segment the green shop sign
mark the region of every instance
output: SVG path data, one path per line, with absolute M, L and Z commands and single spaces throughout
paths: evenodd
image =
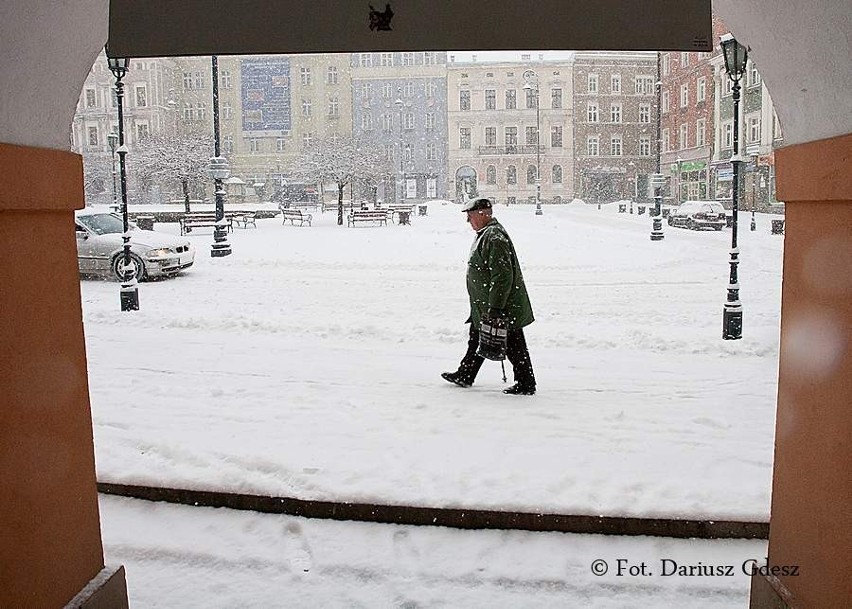
M 680 163 L 680 172 L 691 171 L 696 171 L 704 169 L 707 167 L 707 163 L 704 161 L 684 161 Z M 678 163 L 673 163 L 670 168 L 672 173 L 678 173 Z

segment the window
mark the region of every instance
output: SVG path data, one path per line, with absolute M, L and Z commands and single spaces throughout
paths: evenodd
M 194 121 L 194 111 L 193 107 L 191 103 L 185 102 L 183 112 L 183 117 L 185 121 Z
M 551 147 L 556 148 L 561 148 L 563 145 L 563 139 L 562 137 L 563 133 L 561 125 L 553 125 L 551 128 Z
M 459 128 L 459 140 L 461 149 L 471 149 L 471 128 Z
M 95 89 L 86 89 L 85 96 L 85 104 L 87 108 L 93 108 L 97 107 L 97 98 Z
M 362 83 L 360 88 L 361 94 L 362 99 L 369 101 L 372 96 L 372 84 L 373 83 L 369 82 Z
M 593 123 L 598 123 L 598 106 L 596 102 L 589 102 L 587 105 L 587 118 L 588 122 Z
M 552 183 L 557 184 L 561 184 L 563 177 L 562 167 L 559 165 L 554 165 L 552 168 Z
M 703 118 L 696 120 L 695 146 L 700 147 L 706 145 L 706 120 Z
M 340 116 L 340 103 L 338 97 L 333 97 L 329 99 L 328 106 L 328 116 L 331 118 L 336 118 Z
M 308 99 L 302 99 L 301 103 L 302 111 L 302 117 L 312 117 L 312 100 Z
M 679 125 L 679 139 L 678 141 L 680 151 L 688 147 L 688 123 L 683 123 Z
M 193 89 L 193 80 L 192 73 L 188 72 L 183 72 L 183 87 L 184 91 Z
M 98 133 L 98 126 L 90 126 L 87 131 L 88 133 L 87 141 L 89 146 L 98 146 L 98 142 L 99 138 Z
M 404 157 L 403 157 L 406 162 L 410 162 L 414 160 L 413 150 L 411 144 L 407 143 L 404 146 Z
M 654 78 L 650 76 L 637 76 L 635 79 L 635 92 L 638 94 L 650 94 L 654 93 Z
M 199 90 L 204 89 L 205 85 L 205 77 L 203 72 L 194 72 L 194 89 Z
M 224 101 L 222 104 L 222 113 L 223 119 L 228 120 L 232 118 L 232 105 L 230 101 Z
M 670 71 L 670 62 L 668 53 L 664 53 L 661 57 L 661 71 L 663 76 L 669 75 Z
M 425 116 L 425 126 L 427 131 L 434 131 L 435 127 L 435 113 L 427 113 Z
M 327 71 L 327 77 L 326 82 L 330 85 L 337 85 L 339 82 L 339 72 L 337 66 L 328 66 Z
M 639 104 L 639 123 L 651 123 L 651 108 L 650 104 Z
M 383 145 L 385 160 L 389 161 L 393 161 L 395 156 L 395 146 L 392 144 L 385 144 Z
M 248 140 L 249 148 L 250 153 L 256 153 L 261 151 L 261 142 L 259 138 L 249 138 Z
M 413 66 L 415 63 L 414 56 L 414 52 L 403 52 L 402 55 L 402 66 Z
M 512 185 L 517 184 L 517 168 L 513 165 L 507 166 L 506 175 L 506 183 Z
M 668 91 L 664 91 L 662 95 L 662 112 L 665 113 L 669 111 L 669 93 Z
M 589 74 L 587 83 L 587 93 L 598 93 L 598 85 L 599 79 L 598 74 Z
M 312 147 L 314 142 L 314 138 L 313 133 L 308 132 L 302 135 L 302 144 L 303 148 L 308 148 Z
M 414 93 L 414 84 L 410 81 L 406 81 L 403 87 L 403 97 L 408 98 L 413 97 Z
M 528 109 L 535 109 L 537 106 L 537 92 L 533 89 L 525 89 L 526 107 Z
M 437 160 L 437 149 L 435 143 L 426 143 L 426 160 L 433 161 Z
M 223 151 L 227 154 L 233 154 L 233 137 L 230 135 L 224 135 L 222 142 Z
M 393 65 L 393 53 L 380 53 L 380 65 L 383 67 L 389 67 Z
M 360 65 L 363 67 L 372 67 L 372 53 L 361 53 L 359 57 Z
M 723 95 L 727 96 L 732 95 L 732 83 L 730 79 L 724 74 L 722 75 L 723 87 Z
M 373 122 L 371 114 L 363 114 L 361 120 L 361 126 L 362 130 L 367 131 L 371 131 L 373 128 Z
M 705 101 L 706 97 L 706 77 L 699 77 L 696 82 L 696 103 Z
M 753 62 L 749 62 L 750 64 L 750 68 L 748 73 L 749 75 L 749 86 L 755 86 L 761 84 L 761 78 L 759 73 L 756 67 Z
M 495 185 L 497 180 L 496 179 L 496 167 L 493 165 L 489 165 L 486 169 L 486 183 L 490 185 Z
M 232 81 L 231 72 L 228 70 L 222 70 L 220 73 L 220 82 L 222 89 L 232 89 Z
M 551 108 L 556 109 L 562 108 L 562 88 L 552 88 L 551 91 Z
M 599 136 L 589 136 L 587 139 L 587 156 L 599 156 Z
M 685 67 L 689 65 L 689 53 L 687 52 L 681 52 L 680 55 L 680 66 L 681 68 Z
M 308 86 L 312 84 L 311 67 L 300 67 L 300 81 L 302 85 Z
M 199 122 L 205 120 L 206 114 L 206 104 L 202 102 L 196 103 L 196 118 Z
M 404 116 L 403 128 L 407 130 L 414 130 L 414 113 L 406 113 Z
M 517 109 L 516 89 L 507 89 L 505 93 L 505 107 L 507 110 L 512 109 Z
M 525 144 L 528 146 L 533 146 L 538 144 L 538 132 L 536 126 L 527 126 L 525 129 Z
M 651 144 L 649 136 L 640 136 L 639 141 L 639 156 L 647 157 L 651 155 Z
M 535 184 L 537 176 L 536 166 L 530 164 L 527 168 L 527 184 Z
M 688 83 L 683 83 L 680 88 L 680 107 L 683 108 L 687 106 L 689 102 L 689 87 Z
M 622 139 L 620 135 L 613 135 L 611 138 L 611 147 L 610 152 L 611 156 L 622 156 Z
M 283 138 L 276 138 L 276 152 L 284 152 L 286 148 L 286 140 Z
M 496 91 L 492 89 L 486 89 L 485 92 L 485 110 L 492 110 L 496 109 Z
M 424 55 L 424 65 L 432 65 L 436 64 L 435 52 L 425 52 Z
M 662 153 L 670 151 L 670 132 L 668 128 L 664 128 L 666 129 L 662 129 L 661 142 L 661 151 Z
M 460 110 L 465 111 L 469 111 L 471 108 L 471 92 L 468 90 L 461 90 L 459 93 L 459 98 Z
M 429 98 L 434 98 L 437 87 L 436 83 L 431 82 L 427 82 L 425 87 L 426 97 Z
M 610 122 L 615 123 L 622 123 L 622 107 L 620 103 L 615 103 L 611 105 L 611 111 Z
M 727 122 L 722 125 L 723 138 L 723 148 L 733 148 L 733 126 L 731 122 Z
M 392 132 L 393 128 L 393 119 L 391 114 L 383 114 L 382 117 L 382 131 L 388 133 Z
M 748 119 L 749 138 L 749 142 L 756 143 L 760 141 L 761 135 L 761 122 L 759 117 L 752 117 Z
M 496 131 L 496 127 L 485 127 L 485 146 L 496 146 L 497 142 Z
M 146 123 L 138 123 L 136 126 L 136 138 L 137 142 L 146 139 L 150 135 L 149 130 L 149 125 Z
M 620 74 L 611 74 L 611 94 L 617 94 L 621 93 L 621 78 Z
M 505 144 L 507 148 L 507 152 L 513 152 L 516 147 L 518 142 L 517 133 L 517 127 L 506 127 L 504 134 L 505 140 Z
M 391 83 L 384 83 L 382 86 L 382 94 L 383 98 L 387 99 L 391 98 L 392 94 L 392 87 Z

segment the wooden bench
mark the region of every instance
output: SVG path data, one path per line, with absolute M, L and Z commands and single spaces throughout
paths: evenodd
M 180 235 L 185 235 L 192 231 L 194 228 L 211 227 L 215 228 L 217 224 L 215 212 L 191 212 L 183 215 L 179 218 L 180 230 Z M 232 232 L 233 228 L 233 221 L 231 215 L 225 214 L 224 221 L 225 228 L 228 232 Z
M 388 215 L 388 210 L 379 209 L 381 210 L 352 210 L 347 216 L 347 226 L 354 226 L 356 222 L 376 222 L 387 225 Z
M 287 220 L 291 221 L 291 225 L 294 225 L 294 222 L 298 220 L 300 222 L 300 226 L 303 226 L 306 221 L 309 227 L 311 226 L 312 218 L 312 214 L 303 213 L 301 209 L 285 208 L 281 209 L 282 215 L 282 225 L 285 225 Z
M 252 211 L 241 211 L 239 212 L 234 212 L 232 216 L 232 221 L 237 227 L 245 229 L 250 225 L 257 229 L 256 220 L 256 213 Z
M 394 219 L 394 215 L 398 215 L 400 211 L 401 212 L 408 212 L 409 218 L 413 214 L 414 208 L 414 204 L 391 203 L 386 206 L 386 208 L 390 214 L 392 222 Z

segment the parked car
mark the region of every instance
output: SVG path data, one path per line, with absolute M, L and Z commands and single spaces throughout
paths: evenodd
M 711 228 L 715 230 L 722 230 L 726 225 L 726 212 L 721 203 L 714 201 L 698 201 L 694 200 L 684 202 L 671 212 L 668 217 L 668 225 L 693 229 Z
M 76 236 L 79 270 L 82 275 L 97 274 L 108 275 L 120 280 L 124 275 L 123 220 L 119 215 L 103 211 L 82 210 L 75 213 Z M 130 265 L 137 280 L 175 274 L 191 266 L 194 262 L 195 248 L 186 238 L 151 230 L 142 230 L 131 223 L 129 231 L 131 248 Z

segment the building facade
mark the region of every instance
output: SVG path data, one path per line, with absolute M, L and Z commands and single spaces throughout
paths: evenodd
M 538 184 L 542 203 L 557 203 L 571 201 L 574 192 L 573 169 L 573 111 L 572 64 L 570 59 L 546 60 L 541 54 L 536 61 L 527 55 L 514 62 L 451 62 L 447 68 L 448 100 L 450 198 L 457 200 L 477 194 L 490 197 L 498 203 L 511 204 L 536 201 Z
M 656 137 L 657 102 L 655 89 L 657 65 L 656 53 L 642 52 L 577 52 L 574 61 L 574 183 L 577 197 L 587 202 L 607 202 L 622 199 L 649 201 L 653 194 L 649 188 L 649 175 L 656 171 L 657 142 Z
M 386 202 L 403 200 L 416 201 L 447 197 L 447 111 L 446 52 L 408 52 L 404 53 L 356 53 L 349 56 L 351 75 L 351 116 L 353 137 L 382 147 L 387 161 L 392 165 L 394 178 L 385 180 L 375 193 L 361 192 L 358 197 L 365 200 L 374 196 Z

